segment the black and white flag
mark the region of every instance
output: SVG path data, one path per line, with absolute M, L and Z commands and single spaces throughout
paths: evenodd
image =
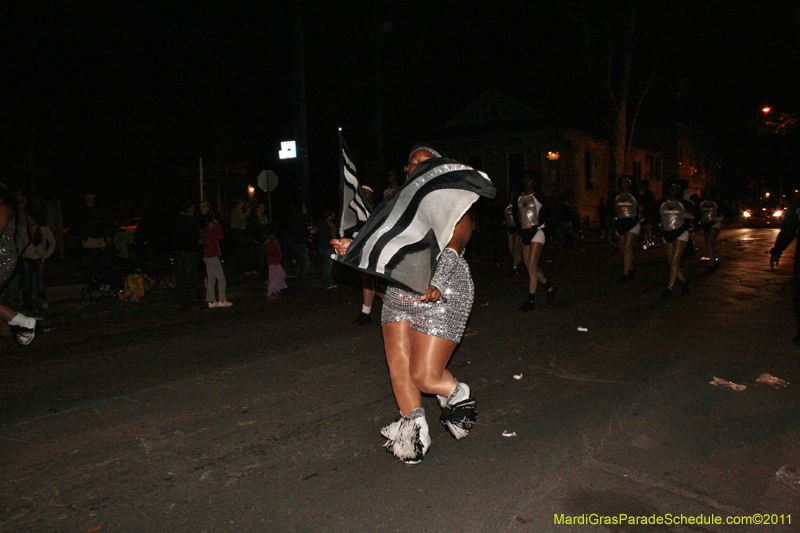
M 426 293 L 440 254 L 451 240 L 456 225 L 480 195 L 492 199 L 497 192 L 487 175 L 470 167 L 446 158 L 433 158 L 420 163 L 403 186 L 377 206 L 348 248 L 346 253 L 338 259 L 343 263 L 364 272 L 386 278 L 418 293 Z
M 339 224 L 339 236 L 351 238 L 357 233 L 369 217 L 372 210 L 371 205 L 359 183 L 355 166 L 352 161 L 349 150 L 344 140 L 340 129 L 339 133 L 340 147 L 340 204 L 341 208 Z

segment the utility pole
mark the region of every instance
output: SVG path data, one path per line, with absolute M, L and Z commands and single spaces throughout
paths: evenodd
M 308 205 L 310 194 L 307 136 L 305 77 L 302 11 L 302 0 L 294 0 L 293 4 L 295 10 L 293 24 L 292 49 L 293 89 L 293 117 L 297 146 L 297 153 L 298 197 L 300 202 Z

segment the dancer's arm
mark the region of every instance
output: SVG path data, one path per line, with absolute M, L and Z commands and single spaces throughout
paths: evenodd
M 419 299 L 422 301 L 434 302 L 438 301 L 442 294 L 442 289 L 451 275 L 456 265 L 456 261 L 458 256 L 467 244 L 471 237 L 472 229 L 472 222 L 469 213 L 466 213 L 456 225 L 454 231 L 453 236 L 447 246 L 451 251 L 444 250 L 439 258 L 439 262 L 430 284 L 425 294 Z

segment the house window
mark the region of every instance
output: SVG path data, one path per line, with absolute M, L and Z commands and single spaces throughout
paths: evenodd
M 593 179 L 594 170 L 593 165 L 593 155 L 591 151 L 587 149 L 584 154 L 584 167 L 585 189 L 590 190 L 594 188 Z

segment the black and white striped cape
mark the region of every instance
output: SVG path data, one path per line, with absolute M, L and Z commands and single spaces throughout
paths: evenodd
M 434 272 L 439 256 L 451 239 L 457 223 L 480 196 L 494 198 L 496 190 L 487 175 L 470 167 L 446 158 L 433 158 L 420 163 L 404 185 L 376 207 L 343 256 L 337 258 L 343 263 L 364 272 L 385 278 L 417 293 L 425 293 Z
M 341 212 L 339 224 L 339 233 L 340 237 L 352 238 L 359 230 L 369 217 L 372 210 L 372 206 L 366 197 L 359 183 L 355 166 L 352 161 L 349 150 L 340 131 L 339 133 L 340 147 L 340 200 Z

